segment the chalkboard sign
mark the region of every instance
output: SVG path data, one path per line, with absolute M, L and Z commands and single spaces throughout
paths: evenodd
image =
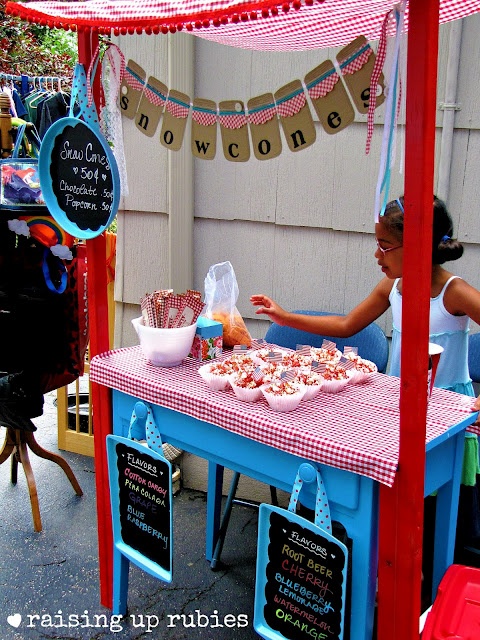
M 144 445 L 119 436 L 107 435 L 107 450 L 113 525 L 114 544 L 126 557 L 148 572 L 168 582 L 172 580 L 172 540 L 173 526 L 171 502 L 172 493 L 171 476 L 171 463 L 162 456 Z
M 75 237 L 88 239 L 98 236 L 110 225 L 118 210 L 120 191 L 118 167 L 114 156 L 106 140 L 100 130 L 75 117 L 67 117 L 56 121 L 47 131 L 42 141 L 39 158 L 39 175 L 44 199 L 51 214 L 62 228 Z
M 298 640 L 324 639 L 339 640 L 343 639 L 348 553 L 345 545 L 317 526 L 296 514 L 274 506 L 264 504 L 260 506 L 256 579 L 254 626 L 258 634 L 264 638 Z

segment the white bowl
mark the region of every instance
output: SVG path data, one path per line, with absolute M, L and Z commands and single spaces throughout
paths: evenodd
M 349 382 L 352 384 L 362 384 L 366 382 L 370 377 L 373 373 L 378 372 L 377 366 L 372 361 L 363 360 L 363 362 L 367 363 L 373 371 L 362 371 L 358 369 L 354 368 L 347 370 L 347 374 L 349 377 Z
M 349 382 L 349 378 L 344 379 L 336 380 L 324 380 L 321 386 L 320 391 L 327 393 L 338 393 L 344 389 Z
M 262 395 L 262 391 L 261 386 L 251 388 L 238 386 L 236 383 L 236 376 L 234 375 L 230 377 L 230 384 L 234 392 L 236 397 L 240 400 L 246 402 L 255 402 L 261 399 Z
M 198 370 L 198 372 L 207 385 L 213 390 L 220 391 L 224 391 L 230 388 L 230 380 L 231 374 L 221 375 L 216 374 L 211 372 L 212 363 L 208 363 L 201 366 Z
M 266 390 L 269 386 L 268 384 L 261 387 L 263 395 L 267 401 L 272 410 L 280 412 L 287 412 L 295 410 L 298 406 L 303 398 L 305 393 L 305 389 L 303 385 L 297 385 L 297 390 L 294 394 L 286 395 L 274 395 Z
M 163 367 L 171 367 L 180 365 L 183 359 L 187 357 L 191 350 L 196 330 L 197 323 L 181 328 L 157 328 L 145 326 L 143 316 L 132 320 L 133 325 L 139 338 L 142 351 L 145 356 L 153 365 Z

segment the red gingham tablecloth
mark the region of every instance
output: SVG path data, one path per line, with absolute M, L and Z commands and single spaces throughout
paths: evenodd
M 259 442 L 308 459 L 364 475 L 389 486 L 393 485 L 398 459 L 399 421 L 399 378 L 375 373 L 368 382 L 358 385 L 349 385 L 338 394 L 319 393 L 315 399 L 301 403 L 294 412 L 280 413 L 272 411 L 264 399 L 254 403 L 244 403 L 237 399 L 232 391 L 212 391 L 197 373 L 201 363 L 188 357 L 180 366 L 169 368 L 155 367 L 146 360 L 139 346 L 106 352 L 93 358 L 90 364 L 91 380 L 151 403 L 163 406 L 218 426 Z M 435 388 L 429 402 L 427 421 L 427 442 L 443 434 L 451 426 L 461 421 L 471 412 L 473 398 Z

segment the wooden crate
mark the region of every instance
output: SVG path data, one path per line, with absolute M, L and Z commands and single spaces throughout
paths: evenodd
M 78 379 L 70 385 L 57 390 L 58 449 L 93 457 L 94 449 L 93 426 L 90 387 L 88 380 L 89 364 L 85 364 L 85 374 L 82 380 Z M 87 392 L 83 387 L 87 384 Z M 87 411 L 84 410 L 87 403 Z

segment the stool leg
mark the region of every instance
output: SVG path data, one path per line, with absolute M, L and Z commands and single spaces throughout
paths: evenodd
M 17 484 L 18 474 L 18 453 L 16 449 L 12 452 L 11 459 L 11 482 L 14 486 L 15 485 Z
M 28 454 L 28 450 L 26 444 L 22 441 L 20 433 L 18 432 L 17 449 L 21 464 L 24 470 L 27 482 L 30 498 L 34 528 L 36 532 L 42 531 L 42 526 L 38 500 L 37 490 L 35 481 Z
M 13 429 L 7 428 L 5 439 L 2 448 L 0 452 L 0 464 L 1 464 L 8 459 L 15 449 L 16 443 L 14 435 L 15 433 Z
M 45 449 L 37 443 L 32 432 L 24 432 L 23 437 L 24 440 L 33 453 L 42 458 L 52 461 L 61 467 L 67 476 L 77 495 L 82 497 L 83 492 L 71 468 L 66 460 L 61 456 Z

